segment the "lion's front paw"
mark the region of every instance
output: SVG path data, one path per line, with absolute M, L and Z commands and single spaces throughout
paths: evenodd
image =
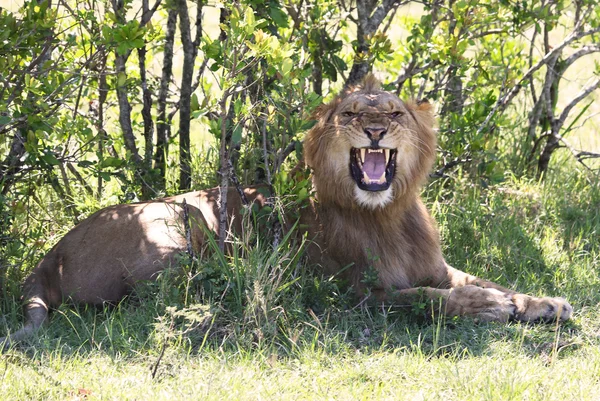
M 511 299 L 508 295 L 498 290 L 490 288 L 482 288 L 471 285 L 452 289 L 446 303 L 446 313 L 450 315 L 460 315 L 471 316 L 483 321 L 495 321 L 506 322 L 514 316 L 516 308 Z
M 532 322 L 538 321 L 549 322 L 558 320 L 565 321 L 571 317 L 573 310 L 572 306 L 563 298 L 558 297 L 554 298 L 547 297 L 537 298 L 522 294 L 514 294 L 511 299 L 516 307 L 514 318 L 521 321 Z

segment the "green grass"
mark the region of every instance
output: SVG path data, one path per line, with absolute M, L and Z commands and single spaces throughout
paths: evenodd
M 114 399 L 119 400 L 230 399 L 441 400 L 595 400 L 600 392 L 600 279 L 598 272 L 600 265 L 600 190 L 598 183 L 569 167 L 551 174 L 544 184 L 509 177 L 503 184 L 485 189 L 466 180 L 432 182 L 425 191 L 426 200 L 439 224 L 448 261 L 456 267 L 523 292 L 566 297 L 576 309 L 573 319 L 562 326 L 542 325 L 479 323 L 469 319 L 424 319 L 406 310 L 354 307 L 350 295 L 331 280 L 320 278 L 298 263 L 294 247 L 284 243 L 275 253 L 251 234 L 240 243 L 238 257 L 225 263 L 214 257 L 178 276 L 168 271 L 158 282 L 142 286 L 135 295 L 113 308 L 98 309 L 65 305 L 52 315 L 50 321 L 35 338 L 0 355 L 0 400 Z M 19 326 L 20 313 L 12 292 L 1 304 L 0 333 Z

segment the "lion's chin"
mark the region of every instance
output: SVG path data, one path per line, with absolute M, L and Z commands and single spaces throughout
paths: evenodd
M 367 209 L 374 210 L 382 209 L 392 202 L 394 197 L 392 187 L 388 187 L 386 190 L 376 191 L 378 192 L 370 191 L 366 191 L 356 186 L 354 192 L 356 203 L 360 206 Z

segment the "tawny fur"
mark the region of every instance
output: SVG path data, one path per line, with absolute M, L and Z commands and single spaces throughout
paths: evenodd
M 369 75 L 362 85 L 347 90 L 315 112 L 317 123 L 307 135 L 304 146 L 305 161 L 312 170 L 316 199 L 302 213 L 301 218 L 312 242 L 308 250 L 310 262 L 321 267 L 328 274 L 345 276 L 361 296 L 372 296 L 380 301 L 403 304 L 424 296 L 434 301 L 440 311 L 450 316 L 465 315 L 487 320 L 505 321 L 511 318 L 526 321 L 569 319 L 572 307 L 563 298 L 535 298 L 509 290 L 450 267 L 442 256 L 437 228 L 420 198 L 419 191 L 435 158 L 436 143 L 431 105 L 404 103 L 394 95 L 381 90 L 377 80 Z M 116 302 L 126 295 L 137 281 L 154 279 L 160 271 L 174 263 L 175 256 L 186 249 L 187 243 L 183 235 L 181 202 L 186 199 L 192 219 L 214 231 L 218 228 L 218 189 L 189 193 L 152 202 L 114 206 L 100 210 L 71 230 L 42 260 L 25 282 L 24 291 L 26 324 L 23 328 L 0 342 L 17 341 L 31 334 L 45 321 L 48 311 L 67 299 L 81 303 L 99 304 L 107 301 Z M 376 192 L 360 190 L 350 173 L 350 154 L 352 149 L 372 146 L 376 139 L 378 147 L 397 150 L 395 174 L 388 189 Z M 228 216 L 234 216 L 234 229 L 239 230 L 241 200 L 235 191 L 229 191 Z M 246 193 L 251 202 L 265 203 L 257 188 L 247 188 Z M 193 229 L 194 247 L 200 248 L 204 240 L 203 233 L 197 226 Z M 378 280 L 369 284 L 365 279 L 374 271 Z

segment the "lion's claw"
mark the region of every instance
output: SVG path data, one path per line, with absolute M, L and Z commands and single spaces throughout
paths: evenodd
M 542 321 L 543 322 L 566 321 L 572 316 L 573 308 L 565 299 L 560 297 L 554 298 L 549 297 L 537 298 L 522 294 L 513 294 L 512 301 L 516 307 L 515 313 L 513 317 L 516 320 L 530 322 Z

